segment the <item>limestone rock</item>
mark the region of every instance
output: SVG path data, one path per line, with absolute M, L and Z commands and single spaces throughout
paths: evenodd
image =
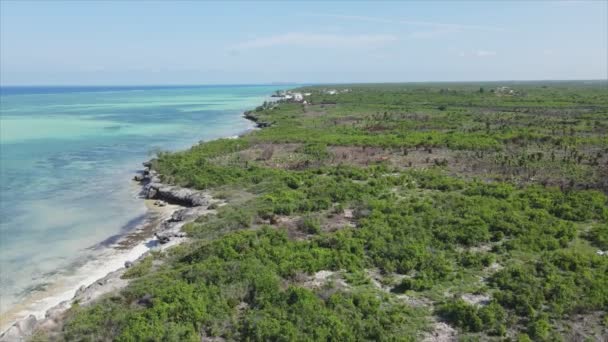
M 33 332 L 36 327 L 37 321 L 36 317 L 34 315 L 30 315 L 27 317 L 17 322 L 12 326 L 5 332 L 0 336 L 0 342 L 15 342 L 26 341 L 28 337 L 32 335 Z

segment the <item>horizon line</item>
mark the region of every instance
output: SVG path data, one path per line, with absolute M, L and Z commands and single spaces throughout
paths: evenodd
M 403 84 L 426 83 L 485 83 L 508 82 L 576 82 L 603 81 L 608 82 L 608 78 L 591 78 L 587 79 L 511 79 L 489 80 L 470 80 L 418 81 L 362 81 L 342 82 L 274 82 L 252 83 L 193 83 L 141 84 L 48 84 L 44 83 L 36 84 L 0 84 L 0 87 L 183 87 L 226 86 L 270 86 L 293 85 L 328 85 L 351 84 Z

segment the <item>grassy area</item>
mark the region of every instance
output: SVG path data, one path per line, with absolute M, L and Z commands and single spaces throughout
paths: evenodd
M 211 191 L 228 202 L 213 217 L 202 217 L 185 228 L 193 241 L 154 257 L 130 270 L 131 286 L 89 307 L 71 308 L 61 332 L 52 337 L 57 340 L 178 341 L 222 340 L 283 341 L 419 340 L 438 332 L 438 322 L 446 322 L 460 340 L 600 340 L 608 337 L 608 257 L 595 253 L 608 248 L 608 102 L 606 83 L 567 82 L 507 84 L 451 84 L 364 85 L 306 87 L 308 104 L 282 102 L 261 106 L 248 115 L 271 126 L 240 138 L 203 143 L 181 153 L 161 153 L 152 165 L 167 182 Z M 347 91 L 332 95 L 323 91 L 328 88 Z

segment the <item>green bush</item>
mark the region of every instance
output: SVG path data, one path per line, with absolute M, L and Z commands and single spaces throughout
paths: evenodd
M 321 232 L 321 226 L 318 218 L 314 216 L 308 215 L 304 217 L 303 217 L 299 223 L 298 224 L 299 228 L 305 232 L 309 234 L 317 234 Z
M 458 299 L 444 304 L 439 307 L 437 311 L 442 318 L 465 331 L 472 332 L 488 331 L 490 334 L 503 335 L 505 330 L 505 325 L 506 313 L 501 306 L 494 302 L 480 308 L 467 303 L 461 299 Z
M 594 245 L 603 250 L 608 250 L 608 224 L 596 224 L 588 231 L 587 237 Z
M 329 157 L 330 155 L 325 144 L 319 143 L 308 143 L 298 150 L 300 152 L 308 155 L 313 160 L 317 161 L 321 161 Z
M 143 276 L 149 273 L 152 267 L 154 257 L 150 256 L 145 257 L 145 258 L 134 263 L 134 265 L 127 269 L 122 276 L 123 279 L 135 278 Z

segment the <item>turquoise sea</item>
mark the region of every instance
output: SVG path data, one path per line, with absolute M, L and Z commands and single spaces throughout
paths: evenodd
M 260 104 L 274 91 L 285 87 L 269 86 L 181 86 L 173 87 L 0 87 L 0 309 L 3 316 L 3 327 L 19 311 L 42 310 L 47 303 L 43 299 L 59 284 L 67 289 L 80 278 L 69 278 L 82 270 L 83 265 L 98 256 L 99 243 L 110 237 L 127 232 L 147 213 L 144 204 L 137 196 L 139 189 L 131 179 L 135 171 L 158 150 L 173 150 L 187 148 L 198 141 L 236 135 L 252 127 L 252 123 L 242 118 L 242 112 Z

